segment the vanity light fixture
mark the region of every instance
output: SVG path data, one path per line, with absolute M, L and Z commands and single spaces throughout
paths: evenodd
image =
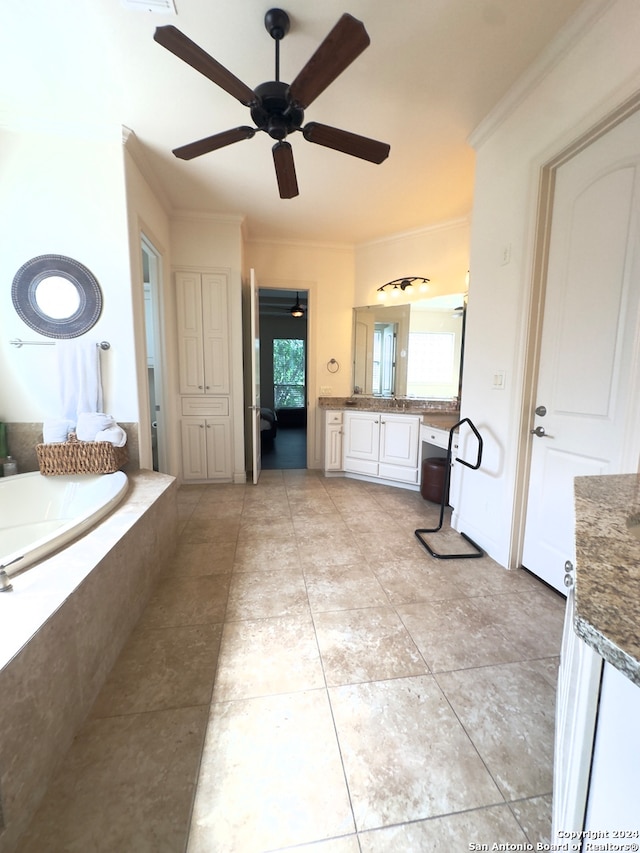
M 408 294 L 413 292 L 414 288 L 414 282 L 420 282 L 419 288 L 420 292 L 426 292 L 428 288 L 429 279 L 423 277 L 411 276 L 397 279 L 383 285 L 377 289 L 378 297 L 380 301 L 386 300 L 389 295 L 395 299 L 399 298 L 401 294 Z
M 290 309 L 290 313 L 292 317 L 296 318 L 300 318 L 304 316 L 304 307 L 300 304 L 299 295 L 297 291 L 296 296 L 296 302 L 294 306 Z

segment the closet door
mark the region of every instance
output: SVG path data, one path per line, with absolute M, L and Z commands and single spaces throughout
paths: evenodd
M 176 300 L 178 331 L 179 363 L 179 386 L 181 394 L 200 394 L 204 393 L 203 327 L 201 284 L 201 276 L 197 273 L 177 272 L 176 277 Z
M 204 394 L 229 394 L 230 390 L 228 323 L 228 297 L 226 276 L 218 274 L 203 274 L 201 278 L 202 282 L 202 343 L 204 367 Z

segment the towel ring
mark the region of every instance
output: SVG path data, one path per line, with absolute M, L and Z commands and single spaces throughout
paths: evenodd
M 337 373 L 340 368 L 338 361 L 334 358 L 331 358 L 327 364 L 327 368 L 328 372 L 333 373 Z

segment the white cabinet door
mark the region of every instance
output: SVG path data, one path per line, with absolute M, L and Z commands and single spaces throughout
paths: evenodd
M 195 481 L 231 479 L 231 439 L 229 418 L 221 417 L 219 418 L 186 418 L 181 421 L 183 476 L 185 481 Z
M 205 423 L 207 466 L 207 479 L 229 479 L 231 475 L 231 448 L 230 425 L 228 418 L 207 418 Z
M 228 305 L 227 280 L 225 276 L 218 274 L 202 274 L 202 324 L 204 379 L 204 394 L 228 394 L 230 390 L 228 325 Z
M 176 276 L 176 299 L 178 334 L 179 388 L 181 394 L 204 394 L 204 366 L 202 336 L 202 318 L 201 279 L 200 274 L 178 272 Z
M 183 477 L 185 481 L 207 479 L 207 454 L 205 433 L 206 431 L 204 419 L 182 419 L 181 424 L 182 450 L 182 463 Z
M 344 412 L 344 446 L 343 451 L 345 471 L 378 476 L 380 416 L 376 413 L 364 412 Z
M 325 472 L 330 471 L 334 472 L 343 470 L 343 442 L 342 438 L 343 428 L 343 415 L 341 411 L 332 411 L 328 410 L 324 414 L 323 444 L 324 450 L 324 460 L 323 469 Z
M 380 451 L 379 458 L 381 463 L 417 468 L 420 422 L 420 418 L 417 416 L 381 414 Z
M 176 276 L 176 300 L 178 324 L 179 368 L 179 389 L 181 394 L 228 394 L 230 389 L 228 318 L 228 300 L 227 277 L 221 274 L 206 274 L 178 272 Z
M 574 632 L 575 592 L 572 586 L 567 592 L 566 610 L 562 641 L 556 705 L 552 821 L 552 841 L 559 845 L 565 842 L 566 837 L 559 834 L 566 832 L 579 832 L 583 829 L 602 666 L 602 658 Z

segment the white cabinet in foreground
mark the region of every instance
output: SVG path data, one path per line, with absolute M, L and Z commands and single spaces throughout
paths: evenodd
M 345 472 L 353 473 L 411 484 L 417 484 L 419 477 L 418 465 L 419 449 L 420 417 L 416 415 L 408 415 L 356 411 L 343 413 L 343 467 Z

